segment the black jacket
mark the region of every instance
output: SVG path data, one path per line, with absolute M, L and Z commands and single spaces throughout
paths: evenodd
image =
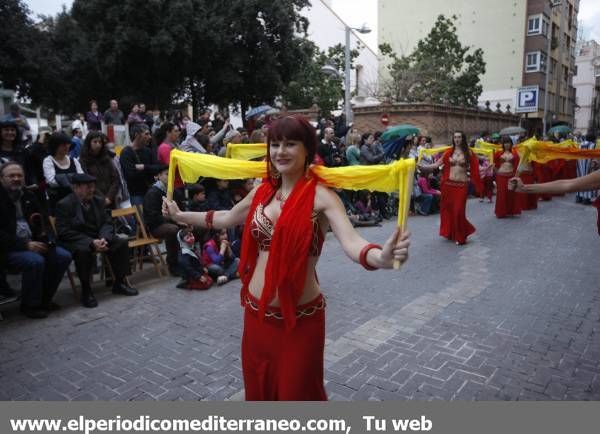
M 130 195 L 144 195 L 147 191 L 154 181 L 154 177 L 160 169 L 161 165 L 158 164 L 150 148 L 146 147 L 136 150 L 130 146 L 126 146 L 121 153 L 119 159 L 122 169 L 123 175 L 127 184 Z M 137 170 L 135 167 L 136 164 L 144 164 L 144 170 Z
M 225 189 L 221 190 L 217 189 L 208 192 L 206 201 L 208 209 L 217 211 L 224 210 L 230 210 L 234 206 L 229 190 Z
M 22 251 L 27 250 L 26 240 L 18 239 L 16 235 L 17 222 L 15 205 L 4 188 L 0 186 L 0 268 L 6 269 L 6 254 L 10 251 Z M 48 220 L 44 210 L 34 194 L 29 191 L 24 190 L 20 201 L 23 214 L 26 221 L 30 222 L 32 215 L 39 213 L 42 218 L 42 226 L 30 224 L 30 228 L 32 232 L 32 240 L 47 242 L 53 239 Z
M 94 222 L 86 222 L 84 219 L 83 207 L 75 194 L 71 193 L 56 204 L 56 227 L 58 235 L 58 243 L 72 252 L 79 250 L 91 250 L 91 244 L 94 239 L 99 239 L 104 238 L 110 243 L 115 235 L 112 219 L 109 215 L 104 206 L 104 199 L 100 196 L 95 196 L 91 202 L 91 208 L 95 217 Z
M 143 216 L 145 224 L 147 225 L 151 232 L 159 226 L 165 223 L 174 223 L 171 219 L 167 218 L 162 215 L 162 200 L 167 194 L 162 190 L 154 185 L 148 189 L 148 190 L 144 197 L 143 208 Z M 183 206 L 183 200 L 182 193 L 176 189 L 173 194 L 173 197 L 181 210 L 185 209 Z

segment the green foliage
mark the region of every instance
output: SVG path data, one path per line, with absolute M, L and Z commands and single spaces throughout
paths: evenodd
M 3 43 L 0 49 L 0 78 L 8 86 L 16 86 L 21 96 L 29 96 L 33 101 L 67 112 L 81 111 L 87 107 L 90 98 L 98 99 L 100 107 L 106 107 L 110 98 L 118 98 L 124 111 L 133 102 L 144 101 L 149 108 L 167 106 L 175 100 L 191 102 L 195 108 L 208 104 L 241 104 L 243 114 L 248 106 L 273 102 L 298 72 L 297 65 L 303 63 L 307 52 L 301 36 L 306 34 L 308 23 L 298 12 L 310 4 L 309 0 L 232 0 L 225 2 L 204 0 L 75 0 L 70 11 L 65 11 L 55 17 L 47 17 L 38 25 L 34 25 L 22 0 L 6 0 L 0 7 L 0 33 Z
M 417 102 L 428 101 L 464 106 L 475 106 L 482 89 L 480 82 L 480 76 L 485 73 L 485 64 L 482 49 L 476 49 L 470 52 L 470 47 L 462 46 L 456 33 L 456 15 L 449 18 L 439 15 L 432 29 L 425 39 L 419 41 L 416 48 L 410 55 L 398 57 L 393 51 L 389 44 L 380 44 L 380 52 L 391 59 L 392 63 L 388 67 L 390 75 L 390 80 L 382 85 L 384 95 L 395 101 Z
M 302 45 L 305 52 L 302 63 L 298 64 L 296 73 L 292 79 L 287 85 L 282 95 L 285 104 L 291 109 L 298 109 L 307 108 L 315 104 L 319 107 L 322 116 L 327 116 L 334 110 L 338 109 L 340 102 L 343 98 L 343 79 L 345 59 L 344 45 L 340 44 L 328 48 L 327 52 L 322 51 L 312 42 L 308 40 L 303 40 Z M 338 76 L 325 74 L 320 69 L 326 65 L 333 66 L 338 72 Z M 359 54 L 359 49 L 352 49 L 351 54 L 351 65 Z

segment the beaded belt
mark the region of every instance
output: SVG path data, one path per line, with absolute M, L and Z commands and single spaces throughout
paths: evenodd
M 302 309 L 296 311 L 296 318 L 300 318 L 304 316 L 310 316 L 314 314 L 320 310 L 324 310 L 326 306 L 325 298 L 321 296 L 321 300 L 319 304 L 314 306 L 310 306 L 306 308 Z M 265 317 L 271 317 L 280 320 L 284 319 L 281 312 L 265 310 Z M 249 297 L 245 297 L 245 305 L 255 311 L 259 311 L 259 306 L 254 303 Z

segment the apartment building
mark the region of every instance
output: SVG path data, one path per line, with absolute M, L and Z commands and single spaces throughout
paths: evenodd
M 483 49 L 486 63 L 486 72 L 481 81 L 483 88 L 479 101 L 481 107 L 488 101 L 493 109 L 499 103 L 504 111 L 509 104 L 512 112 L 517 104 L 517 90 L 523 86 L 539 86 L 538 112 L 523 114 L 523 121 L 531 131 L 541 131 L 545 105 L 548 126 L 561 123 L 574 124 L 575 93 L 573 79 L 575 68 L 575 49 L 579 0 L 477 0 L 422 0 L 418 2 L 408 2 L 392 0 L 378 0 L 378 43 L 388 42 L 398 54 L 410 54 L 418 42 L 429 33 L 438 15 L 457 16 L 457 31 L 461 44 Z M 380 64 L 380 74 L 385 78 L 387 64 L 383 60 Z M 546 89 L 548 89 L 548 104 L 544 105 Z
M 590 132 L 597 134 L 600 132 L 600 44 L 593 40 L 586 41 L 582 44 L 576 57 L 576 74 L 573 79 L 573 83 L 576 91 L 575 124 L 575 130 L 579 131 L 583 134 Z

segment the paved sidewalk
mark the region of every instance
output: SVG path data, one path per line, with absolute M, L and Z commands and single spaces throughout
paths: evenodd
M 346 258 L 334 237 L 330 233 L 317 272 L 328 300 L 325 386 L 332 400 L 577 400 L 600 399 L 600 296 L 596 259 L 600 240 L 596 231 L 596 210 L 576 204 L 570 196 L 539 205 L 540 209 L 517 218 L 498 220 L 493 215 L 493 205 L 470 200 L 467 213 L 478 231 L 466 246 L 458 247 L 437 237 L 439 215 L 411 218 L 409 224 L 413 235 L 410 260 L 401 271 L 366 272 Z M 203 292 L 175 289 L 176 279 L 157 281 L 151 269 L 144 276 L 135 276 L 133 282 L 152 279 L 140 287 L 139 297 L 113 296 L 108 289 L 99 288 L 99 308 L 86 310 L 75 303 L 68 287 L 60 290 L 59 301 L 67 307 L 47 319 L 35 321 L 20 317 L 13 306 L 1 307 L 6 319 L 0 325 L 0 375 L 3 380 L 0 399 L 35 400 L 216 400 L 244 398 L 240 359 L 242 313 L 239 302 L 239 281 Z M 383 242 L 394 227 L 391 221 L 382 228 L 361 228 L 362 235 L 374 242 Z

